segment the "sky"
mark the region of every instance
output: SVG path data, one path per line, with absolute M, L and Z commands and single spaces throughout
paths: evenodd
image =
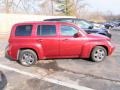
M 120 14 L 120 0 L 85 0 L 85 1 L 89 6 L 88 5 L 88 10 L 95 11 L 101 11 L 107 14 L 108 13 L 112 12 L 112 13 L 116 15 L 119 14 Z

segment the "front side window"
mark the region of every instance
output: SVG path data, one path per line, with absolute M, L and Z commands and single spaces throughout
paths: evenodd
M 75 30 L 77 29 L 71 26 L 68 26 L 64 25 L 62 26 L 61 27 L 61 35 L 64 36 L 74 36 L 78 31 L 79 30 Z
M 32 25 L 21 25 L 16 27 L 15 36 L 30 36 L 32 32 Z
M 39 25 L 37 29 L 37 35 L 42 36 L 55 36 L 56 34 L 56 26 L 54 25 Z

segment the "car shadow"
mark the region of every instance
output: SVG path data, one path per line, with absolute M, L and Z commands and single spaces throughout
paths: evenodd
M 57 60 L 44 60 L 46 61 L 42 61 L 38 62 L 35 66 L 34 64 L 35 67 L 39 67 L 49 71 L 62 71 L 63 69 L 59 67 L 56 61 Z
M 7 84 L 7 79 L 5 75 L 1 70 L 0 73 L 0 90 L 3 90 Z
M 60 67 L 59 67 L 57 63 L 59 63 L 56 61 L 61 60 L 63 59 L 55 59 L 51 60 L 46 60 L 40 61 L 32 67 L 39 67 L 49 71 L 66 71 L 64 68 Z M 91 62 L 91 63 L 93 62 L 88 59 L 72 59 L 70 60 L 76 61 L 81 60 L 82 61 Z M 66 60 L 67 60 L 67 59 L 66 58 Z M 68 58 L 68 60 L 69 60 L 69 59 Z

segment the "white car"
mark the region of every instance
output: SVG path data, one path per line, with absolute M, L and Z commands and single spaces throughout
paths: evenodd
M 93 23 L 93 27 L 94 29 L 98 29 L 105 28 L 105 26 L 101 24 L 95 23 Z

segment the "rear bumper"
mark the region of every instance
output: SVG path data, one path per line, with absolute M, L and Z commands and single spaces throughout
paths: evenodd
M 8 60 L 12 60 L 12 58 L 7 54 L 9 53 L 5 52 L 5 58 L 10 59 Z
M 13 60 L 13 59 L 10 54 L 8 45 L 5 49 L 5 58 L 10 59 L 8 60 Z

